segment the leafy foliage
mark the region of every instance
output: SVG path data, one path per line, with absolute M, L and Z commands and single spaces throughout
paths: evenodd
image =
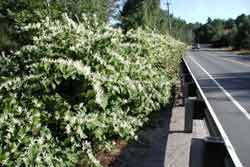
M 37 32 L 32 41 L 32 45 L 26 45 L 13 54 L 7 55 L 2 54 L 0 60 L 0 137 L 0 162 L 2 166 L 47 166 L 56 167 L 81 165 L 90 166 L 101 166 L 95 158 L 95 153 L 101 149 L 110 149 L 113 139 L 123 139 L 127 140 L 136 138 L 136 132 L 148 119 L 150 113 L 159 109 L 161 105 L 166 104 L 170 96 L 170 89 L 177 76 L 178 65 L 184 52 L 185 46 L 171 37 L 140 29 L 128 31 L 126 35 L 119 29 L 114 29 L 106 24 L 97 22 L 95 18 L 83 18 L 81 23 L 77 23 L 65 15 L 61 21 L 47 18 L 40 23 L 27 25 L 23 30 Z
M 0 51 L 4 51 L 15 50 L 26 44 L 30 44 L 33 32 L 24 32 L 20 31 L 21 27 L 30 23 L 36 23 L 40 21 L 46 17 L 50 17 L 52 19 L 60 19 L 63 13 L 67 13 L 69 17 L 76 21 L 80 21 L 82 14 L 86 15 L 91 16 L 95 15 L 101 21 L 106 22 L 108 17 L 109 4 L 107 0 L 53 0 L 5 0 L 0 2 Z

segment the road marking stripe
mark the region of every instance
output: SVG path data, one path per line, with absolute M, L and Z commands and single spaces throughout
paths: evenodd
M 239 64 L 250 67 L 250 64 L 243 63 L 239 61 L 235 60 L 228 60 L 230 59 L 219 57 L 222 59 L 232 63 L 236 63 Z
M 213 56 L 219 59 L 222 59 L 232 63 L 236 63 L 239 64 L 250 67 L 250 64 L 248 64 L 235 60 L 230 60 L 230 59 L 217 56 L 210 54 L 206 54 L 209 56 Z
M 199 66 L 202 70 L 204 72 L 208 75 L 210 79 L 212 79 L 215 83 L 223 92 L 233 103 L 250 121 L 250 115 L 240 104 L 235 98 L 231 96 L 231 94 L 220 85 L 216 80 L 216 79 L 213 78 L 199 63 L 192 57 L 190 57 L 195 64 Z
M 197 86 L 205 102 L 206 103 L 209 110 L 218 128 L 225 143 L 227 149 L 234 163 L 235 167 L 243 167 L 243 166 L 232 144 L 222 126 L 213 109 L 207 98 L 201 88 L 197 80 L 191 70 L 187 62 L 186 62 L 185 58 L 183 59 Z M 217 81 L 213 79 L 213 77 L 201 66 L 196 60 L 191 57 L 190 58 L 194 63 L 200 67 L 202 71 L 206 73 L 215 83 L 217 83 L 216 85 L 220 88 L 225 89 L 220 86 L 218 86 L 219 85 L 220 85 Z
M 243 63 L 239 61 L 234 60 L 230 60 L 226 58 L 220 58 L 223 59 L 229 62 L 236 63 L 246 66 L 250 67 L 250 64 Z

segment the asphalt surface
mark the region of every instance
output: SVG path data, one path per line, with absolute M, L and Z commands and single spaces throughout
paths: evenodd
M 236 167 L 250 167 L 250 95 L 250 56 L 240 56 L 229 52 L 225 52 L 212 49 L 206 49 L 204 48 L 199 51 L 188 51 L 184 59 L 186 64 L 194 77 L 203 94 L 209 106 L 217 125 L 226 143 L 229 152 L 234 162 Z

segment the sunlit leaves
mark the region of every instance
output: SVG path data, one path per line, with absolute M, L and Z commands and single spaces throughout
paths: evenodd
M 77 24 L 66 16 L 65 21 L 52 21 L 48 19 L 37 25 L 31 25 L 25 28 L 30 29 L 38 28 L 38 34 L 34 39 L 34 44 L 23 48 L 12 55 L 6 56 L 1 63 L 6 70 L 0 73 L 6 77 L 0 84 L 0 142 L 1 146 L 0 157 L 2 164 L 6 166 L 45 166 L 74 166 L 78 163 L 89 166 L 100 166 L 99 162 L 95 158 L 95 154 L 98 150 L 108 149 L 115 138 L 128 140 L 136 138 L 136 131 L 148 120 L 148 116 L 151 112 L 159 110 L 160 106 L 167 103 L 170 96 L 170 90 L 177 76 L 177 68 L 184 50 L 184 45 L 168 36 L 163 36 L 153 32 L 144 31 L 140 29 L 131 31 L 125 34 L 104 24 L 100 24 L 93 19 L 83 18 L 84 22 Z

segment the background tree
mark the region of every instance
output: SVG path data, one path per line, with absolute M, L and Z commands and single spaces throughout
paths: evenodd
M 50 17 L 52 19 L 59 19 L 62 15 L 62 13 L 68 13 L 69 17 L 76 21 L 80 19 L 82 14 L 89 15 L 94 15 L 98 17 L 102 21 L 107 21 L 109 14 L 109 0 L 47 0 L 5 0 L 0 2 L 0 51 L 5 51 L 14 50 L 23 45 L 28 44 L 31 40 L 32 32 L 21 32 L 19 28 L 30 23 L 38 22 L 46 17 Z
M 220 46 L 231 46 L 236 49 L 240 49 L 242 48 L 246 49 L 250 49 L 250 15 L 247 15 L 243 14 L 234 19 L 230 19 L 226 20 L 216 19 L 213 20 L 209 18 L 207 22 L 194 30 L 196 38 L 196 39 L 202 43 L 210 43 L 217 47 Z
M 120 15 L 121 27 L 126 31 L 130 29 L 134 29 L 138 27 L 147 28 L 153 29 L 163 34 L 168 33 L 175 38 L 188 43 L 192 42 L 193 38 L 193 32 L 192 30 L 193 24 L 187 24 L 184 20 L 177 18 L 172 15 L 168 16 L 168 11 L 160 8 L 160 1 L 158 0 L 128 0 L 125 4 L 122 11 Z M 170 31 L 169 22 L 171 22 L 171 29 Z
M 236 19 L 235 23 L 236 21 L 237 28 L 238 30 L 235 36 L 234 40 L 235 40 L 233 44 L 234 44 L 234 47 L 238 49 L 238 48 L 242 48 L 247 49 L 245 48 L 250 48 L 250 16 L 242 15 L 241 15 Z

